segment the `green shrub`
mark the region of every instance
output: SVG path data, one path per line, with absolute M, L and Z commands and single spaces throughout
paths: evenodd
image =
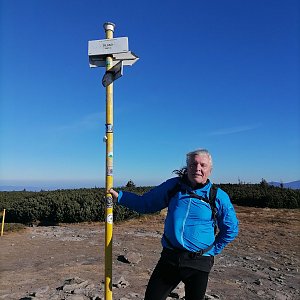
M 30 192 L 25 191 L 17 192 L 0 192 L 0 210 L 6 209 L 6 223 L 20 223 L 24 224 L 37 223 L 47 224 L 102 221 L 101 222 L 105 221 L 105 210 L 106 206 L 105 199 L 105 190 L 102 188 L 82 189 Z M 300 190 L 293 190 L 259 184 L 221 184 L 220 187 L 229 194 L 232 202 L 238 205 L 247 206 L 277 208 L 300 208 Z M 113 211 L 114 217 L 114 221 L 121 221 L 130 218 L 139 217 L 138 213 L 116 204 Z M 123 190 L 143 194 L 151 189 L 151 187 L 139 187 L 130 186 L 122 188 Z

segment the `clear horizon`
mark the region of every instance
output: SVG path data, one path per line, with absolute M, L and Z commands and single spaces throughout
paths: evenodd
M 8 184 L 4 184 L 7 182 L 0 181 L 0 191 L 3 190 L 3 191 L 8 190 L 15 188 L 18 190 L 23 189 L 23 188 L 30 191 L 32 190 L 36 191 L 45 190 L 71 189 L 90 188 L 105 188 L 105 184 L 104 180 L 98 183 L 95 181 L 91 180 L 89 181 L 61 181 L 63 182 L 57 181 L 48 182 L 38 181 L 33 181 L 29 182 L 23 181 L 7 181 Z M 157 185 L 157 182 L 149 183 L 151 182 L 146 182 L 143 184 L 138 184 L 134 183 L 137 186 L 153 186 Z M 118 188 L 125 186 L 129 180 L 114 185 Z M 213 182 L 219 184 L 236 184 L 239 182 Z M 300 180 L 297 180 L 289 182 L 275 181 L 270 181 L 271 182 L 276 182 L 284 184 L 294 182 L 299 182 Z M 240 183 L 252 184 L 256 184 L 260 182 L 245 182 L 241 180 Z M 8 189 L 3 189 L 4 186 Z

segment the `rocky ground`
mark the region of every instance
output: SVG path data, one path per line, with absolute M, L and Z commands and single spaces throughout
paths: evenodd
M 97 300 L 104 299 L 103 281 L 104 277 L 104 224 L 100 223 L 76 224 L 45 227 L 41 226 L 31 227 L 16 233 L 6 233 L 0 239 L 1 246 L 0 267 L 0 299 L 30 299 L 35 300 L 42 299 Z M 240 225 L 240 236 L 216 258 L 214 267 L 210 277 L 206 299 L 243 299 L 247 300 L 260 299 L 300 299 L 299 252 L 300 210 L 278 210 L 236 207 Z M 113 299 L 142 299 L 148 279 L 160 255 L 161 248 L 160 240 L 163 229 L 163 215 L 155 215 L 114 225 L 113 250 Z M 184 299 L 184 286 L 180 285 L 167 299 Z

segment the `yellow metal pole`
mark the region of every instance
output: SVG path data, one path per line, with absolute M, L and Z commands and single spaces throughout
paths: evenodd
M 2 237 L 3 235 L 4 230 L 5 218 L 5 213 L 6 209 L 3 209 L 2 218 L 1 234 Z
M 113 227 L 113 203 L 111 194 L 107 193 L 106 196 L 106 208 L 105 235 L 105 300 L 112 300 L 112 249 Z M 106 155 L 106 191 L 113 187 L 113 82 L 106 87 Z M 104 24 L 106 39 L 112 39 L 114 30 L 115 24 L 108 22 Z M 108 56 L 106 58 L 106 70 L 109 70 L 112 66 L 112 57 Z

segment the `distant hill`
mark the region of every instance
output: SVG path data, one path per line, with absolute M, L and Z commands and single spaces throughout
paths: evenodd
M 282 183 L 284 188 L 295 189 L 300 189 L 300 180 L 296 181 L 286 183 Z M 268 183 L 268 184 L 276 187 L 280 187 L 281 185 L 281 183 L 279 182 L 272 182 L 274 181 Z
M 22 190 L 31 191 L 40 191 L 41 189 L 41 188 L 29 186 L 13 186 L 3 185 L 5 186 L 0 186 L 0 191 L 24 191 Z
M 46 188 L 42 187 L 26 186 L 22 186 L 4 185 L 0 185 L 0 191 L 22 191 L 24 190 L 29 191 L 38 192 L 42 190 L 50 190 L 63 189 L 65 188 L 59 187 L 51 187 Z M 283 183 L 282 183 L 284 188 L 294 189 L 292 190 L 300 189 L 300 180 L 291 182 Z M 282 182 L 276 182 L 272 181 L 267 183 L 269 184 L 269 185 L 277 187 L 280 187 L 281 183 Z M 68 187 L 71 189 L 78 189 L 81 187 Z

